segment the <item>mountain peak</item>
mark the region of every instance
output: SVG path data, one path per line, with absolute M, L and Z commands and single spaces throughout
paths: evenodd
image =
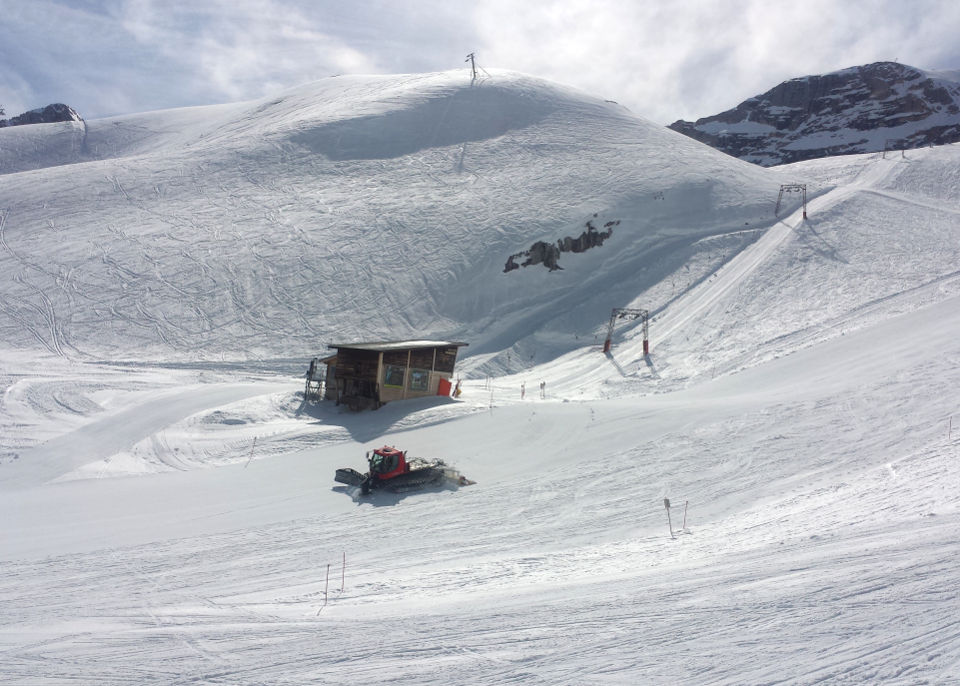
M 927 71 L 895 62 L 877 62 L 820 75 L 812 75 L 787 80 L 765 93 L 749 98 L 733 109 L 692 122 L 678 120 L 669 127 L 741 159 L 767 166 L 835 155 L 880 151 L 889 147 L 904 149 L 951 143 L 960 140 L 960 84 L 953 73 Z
M 60 103 L 55 103 L 46 106 L 25 112 L 8 120 L 0 120 L 0 127 L 14 126 L 31 124 L 64 122 L 71 121 L 82 121 L 82 117 L 70 106 Z

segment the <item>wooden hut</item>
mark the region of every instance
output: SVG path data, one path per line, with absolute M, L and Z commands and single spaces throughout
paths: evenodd
M 386 402 L 435 395 L 449 395 L 457 356 L 459 348 L 469 345 L 463 342 L 424 340 L 332 344 L 328 347 L 336 349 L 336 355 L 322 360 L 326 365 L 326 397 L 347 405 L 353 409 L 377 408 Z

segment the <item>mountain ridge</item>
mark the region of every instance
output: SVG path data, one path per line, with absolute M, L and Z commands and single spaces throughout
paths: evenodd
M 670 128 L 741 159 L 765 166 L 771 166 L 836 155 L 923 147 L 960 141 L 960 72 L 948 71 L 930 72 L 894 62 L 879 62 L 820 75 L 803 76 L 783 82 L 767 92 L 747 99 L 732 109 L 691 122 L 680 120 L 670 124 Z
M 60 103 L 54 103 L 44 107 L 33 109 L 9 119 L 0 119 L 0 128 L 15 126 L 73 121 L 82 121 L 82 117 L 70 106 Z

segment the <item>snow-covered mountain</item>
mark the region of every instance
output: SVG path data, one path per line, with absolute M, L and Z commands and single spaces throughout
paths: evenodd
M 0 127 L 5 127 L 47 123 L 70 122 L 82 122 L 82 117 L 71 107 L 61 103 L 56 103 L 28 111 L 9 119 L 0 119 Z
M 5 250 L 0 251 L 0 280 L 7 304 L 0 312 L 0 338 L 15 345 L 39 344 L 57 354 L 126 357 L 310 357 L 331 341 L 445 337 L 471 341 L 472 352 L 500 351 L 529 338 L 549 322 L 559 349 L 572 349 L 582 331 L 602 328 L 610 307 L 628 305 L 700 253 L 706 268 L 772 223 L 777 178 L 633 115 L 614 104 L 525 76 L 502 72 L 475 84 L 460 71 L 430 75 L 331 78 L 261 101 L 107 119 L 0 130 L 0 192 Z M 585 233 L 588 224 L 613 235 L 587 252 L 564 252 L 556 271 L 530 267 L 504 271 L 509 259 L 536 244 L 562 245 Z M 648 309 L 662 308 L 671 296 L 664 292 L 644 296 Z
M 960 145 L 819 159 L 768 169 L 743 162 L 589 96 L 521 75 L 499 72 L 477 84 L 461 73 L 328 79 L 260 101 L 91 121 L 0 130 L 0 400 L 0 683 L 33 684 L 537 684 L 952 683 L 960 663 L 960 458 L 960 199 Z M 330 338 L 392 338 L 411 334 L 464 338 L 461 396 L 389 403 L 373 413 L 304 402 L 302 372 Z M 333 480 L 337 467 L 364 468 L 364 452 L 384 444 L 446 461 L 477 483 L 466 487 L 364 497 Z M 600 348 L 612 306 L 651 309 L 649 356 L 639 321 L 618 321 L 609 355 Z M 773 215 L 781 182 L 807 184 L 807 218 L 794 198 Z
M 830 73 L 791 79 L 760 95 L 750 98 L 731 110 L 692 122 L 679 120 L 669 127 L 741 159 L 766 166 L 837 155 L 877 151 L 911 149 L 960 141 L 960 72 L 930 72 L 894 62 L 880 62 Z

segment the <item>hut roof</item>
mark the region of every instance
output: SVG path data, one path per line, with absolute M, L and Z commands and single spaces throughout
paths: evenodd
M 468 346 L 468 343 L 455 341 L 433 340 L 424 340 L 418 339 L 412 340 L 369 342 L 345 343 L 329 344 L 328 347 L 336 349 L 354 349 L 381 352 L 397 350 L 417 349 L 441 347 L 463 347 Z

